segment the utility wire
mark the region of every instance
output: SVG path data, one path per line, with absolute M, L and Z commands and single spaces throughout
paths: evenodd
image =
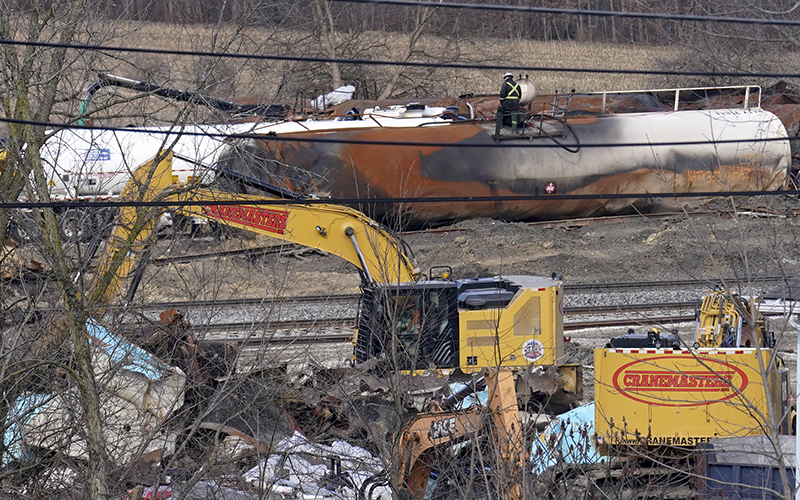
M 133 47 L 112 47 L 88 44 L 68 44 L 47 42 L 0 40 L 0 45 L 8 45 L 49 48 L 187 56 L 303 62 L 471 69 L 553 72 L 698 76 L 756 77 L 769 78 L 800 78 L 800 73 L 711 72 L 550 67 L 408 61 L 275 55 L 137 48 Z M 420 0 L 333 0 L 341 2 L 366 3 L 415 7 L 434 7 L 509 12 L 547 13 L 552 14 L 700 22 L 713 22 L 758 25 L 800 26 L 800 21 L 773 19 L 746 18 L 572 9 L 446 2 L 428 2 Z M 724 196 L 763 196 L 796 195 L 796 191 L 743 191 L 733 192 L 584 195 L 547 195 L 474 197 L 351 199 L 305 199 L 300 204 L 336 203 L 341 204 L 490 202 L 505 201 L 545 201 L 615 199 L 717 197 Z M 502 143 L 472 144 L 396 141 L 377 141 L 312 138 L 298 138 L 260 134 L 217 134 L 206 132 L 172 131 L 184 135 L 213 136 L 295 142 L 307 142 L 426 147 L 517 148 L 562 147 L 554 144 L 514 144 Z M 117 201 L 112 202 L 94 201 L 76 201 L 49 203 L 0 203 L 0 209 L 91 207 L 165 207 L 178 205 L 178 203 Z M 77 128 L 105 131 L 139 132 L 153 134 L 159 131 L 125 127 L 81 127 L 65 124 L 0 118 L 2 122 L 58 128 Z M 706 140 L 656 143 L 582 144 L 585 148 L 604 147 L 679 146 L 743 142 L 738 140 Z M 298 200 L 271 200 L 260 202 L 244 202 L 249 205 L 273 205 L 298 204 Z M 242 201 L 199 202 L 185 201 L 180 205 L 240 205 Z M 748 142 L 780 140 L 784 138 L 748 140 Z
M 28 125 L 56 129 L 90 130 L 97 131 L 129 132 L 156 135 L 211 137 L 222 139 L 256 139 L 262 141 L 297 143 L 346 144 L 358 145 L 451 148 L 495 149 L 500 148 L 524 149 L 581 148 L 608 148 L 713 145 L 765 142 L 800 141 L 800 136 L 735 139 L 707 139 L 691 141 L 640 142 L 620 143 L 582 143 L 578 144 L 545 142 L 537 143 L 530 141 L 531 137 L 522 137 L 523 142 L 513 144 L 507 141 L 476 143 L 452 142 L 428 142 L 393 140 L 377 140 L 333 138 L 327 137 L 331 129 L 287 132 L 287 135 L 272 133 L 235 133 L 215 132 L 213 127 L 219 127 L 219 123 L 207 125 L 212 130 L 188 131 L 178 126 L 170 130 L 129 127 L 95 126 L 82 126 L 71 124 L 4 118 L 0 118 L 0 122 Z M 350 132 L 358 134 L 371 129 L 345 129 L 336 131 L 338 135 Z M 307 134 L 320 133 L 323 137 L 295 136 L 302 133 Z M 446 126 L 463 126 L 458 121 Z M 545 141 L 549 137 L 543 136 L 535 138 Z M 383 128 L 382 130 L 400 130 L 392 128 Z M 192 127 L 201 127 L 204 125 L 192 125 Z
M 218 58 L 271 60 L 278 61 L 320 63 L 333 63 L 378 66 L 397 66 L 408 67 L 516 71 L 605 74 L 683 76 L 728 77 L 770 78 L 783 79 L 800 79 L 800 73 L 697 71 L 661 70 L 648 69 L 644 70 L 626 69 L 580 68 L 514 65 L 506 63 L 501 64 L 432 62 L 364 59 L 358 58 L 341 58 L 232 53 L 228 52 L 194 51 L 128 47 L 116 47 L 88 44 L 68 44 L 52 42 L 0 40 L 0 45 L 48 48 L 61 48 L 107 52 L 119 52 Z
M 514 5 L 503 5 L 487 3 L 482 4 L 453 2 L 439 2 L 420 0 L 330 0 L 336 2 L 402 6 L 455 9 L 464 10 L 479 10 L 499 12 L 517 12 L 579 16 L 608 17 L 640 19 L 678 21 L 726 23 L 756 25 L 795 26 L 800 26 L 800 20 L 777 19 L 771 18 L 744 18 L 724 16 L 704 15 L 693 15 L 661 13 L 638 12 L 605 10 L 592 10 Z
M 123 200 L 116 201 L 98 200 L 85 200 L 50 202 L 26 202 L 0 203 L 0 209 L 80 208 L 157 207 L 188 206 L 234 206 L 293 205 L 297 206 L 326 204 L 339 205 L 353 205 L 357 204 L 372 205 L 379 204 L 456 203 L 517 202 L 539 202 L 543 201 L 557 203 L 569 200 L 665 199 L 750 197 L 771 196 L 797 196 L 799 191 L 789 190 L 778 190 L 774 191 L 746 191 L 667 193 L 630 193 L 563 195 L 514 195 L 480 196 L 430 197 L 354 198 L 311 198 L 299 199 L 241 200 L 218 200 L 145 201 Z

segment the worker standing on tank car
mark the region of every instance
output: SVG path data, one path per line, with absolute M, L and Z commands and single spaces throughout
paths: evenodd
M 507 72 L 504 76 L 504 81 L 501 87 L 500 94 L 500 106 L 498 109 L 498 120 L 501 124 L 505 116 L 510 115 L 511 121 L 512 134 L 517 132 L 519 116 L 521 93 L 520 85 L 513 80 L 513 76 L 511 72 Z M 500 129 L 498 126 L 498 133 Z

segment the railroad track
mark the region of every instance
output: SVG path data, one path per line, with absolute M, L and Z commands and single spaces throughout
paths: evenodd
M 204 326 L 196 330 L 204 343 L 213 344 L 223 344 L 234 343 L 248 345 L 258 344 L 285 345 L 334 343 L 345 343 L 354 341 L 354 320 L 320 320 L 314 322 L 313 328 L 323 330 L 346 327 L 351 332 L 331 333 L 323 333 L 277 334 L 273 331 L 266 335 L 259 334 L 259 330 L 264 327 L 263 325 L 230 323 Z M 565 323 L 564 328 L 565 332 L 582 330 L 586 328 L 620 326 L 649 326 L 658 325 L 668 322 L 686 322 L 694 320 L 693 316 L 684 316 L 654 317 L 647 320 L 634 321 L 628 320 L 596 320 Z M 298 325 L 292 326 L 281 324 L 273 327 L 287 330 L 310 328 Z
M 196 309 L 211 308 L 218 309 L 232 307 L 261 306 L 265 308 L 281 305 L 306 304 L 336 304 L 357 303 L 359 294 L 319 295 L 253 298 L 182 301 L 166 301 L 152 302 L 134 307 L 137 312 L 159 312 L 167 308 L 182 309 Z M 728 283 L 740 282 L 736 279 L 731 278 L 724 280 L 700 279 L 623 282 L 563 284 L 565 293 L 580 293 L 584 292 L 658 290 L 689 288 L 702 288 L 713 289 L 718 286 L 724 281 Z M 762 277 L 751 281 L 761 285 L 768 284 L 777 285 L 785 281 L 787 277 Z M 639 309 L 647 304 L 626 304 L 613 307 L 622 310 L 631 310 Z M 569 308 L 575 314 L 580 314 L 580 308 Z M 599 311 L 586 310 L 590 313 Z
M 289 345 L 339 343 L 351 342 L 354 337 L 354 319 L 348 319 L 338 320 L 304 321 L 286 322 L 278 324 L 268 323 L 261 324 L 245 323 L 228 323 L 207 325 L 194 329 L 195 333 L 205 343 L 273 344 L 274 345 Z M 292 333 L 293 330 L 303 330 L 303 333 Z
M 563 284 L 564 292 L 584 292 L 610 290 L 643 290 L 664 289 L 687 288 L 706 288 L 713 289 L 722 285 L 722 283 L 748 283 L 738 278 L 734 278 L 716 279 L 698 279 L 670 280 L 627 282 L 590 283 L 578 284 Z M 786 276 L 775 276 L 771 277 L 761 277 L 757 279 L 752 279 L 751 282 L 755 284 L 769 284 L 776 285 L 786 281 Z
M 272 254 L 281 254 L 294 256 L 300 258 L 308 254 L 314 254 L 327 255 L 327 252 L 297 244 L 287 243 L 282 244 L 275 244 L 242 249 L 182 255 L 173 255 L 166 257 L 160 257 L 149 261 L 152 265 L 161 266 L 176 263 L 187 263 L 210 258 L 228 257 L 237 256 L 246 256 L 250 259 Z
M 155 319 L 162 310 L 173 308 L 185 311 L 201 338 L 208 342 L 279 343 L 308 343 L 347 342 L 351 340 L 355 326 L 359 294 L 323 295 L 226 299 L 206 301 L 175 301 L 153 302 L 132 308 L 134 312 Z M 648 292 L 679 291 L 697 289 L 709 290 L 724 282 L 740 282 L 731 278 L 726 280 L 696 279 L 593 283 L 568 283 L 563 286 L 566 299 L 564 330 L 568 331 L 611 326 L 629 326 L 639 329 L 646 326 L 665 325 L 693 321 L 697 300 L 665 302 L 652 301 L 647 303 L 635 303 L 648 300 Z M 773 286 L 785 282 L 785 277 L 771 276 L 750 280 L 759 286 Z M 569 305 L 571 299 L 573 303 L 607 301 L 615 302 L 597 305 Z M 671 294 L 673 299 L 682 300 L 686 294 Z M 251 253 L 253 249 L 233 253 Z
M 257 323 L 251 322 L 236 322 L 205 325 L 195 328 L 196 333 L 205 343 L 280 344 L 307 344 L 352 342 L 354 338 L 354 331 L 356 324 L 356 317 L 330 319 L 282 321 Z M 564 321 L 564 331 L 569 332 L 591 328 L 628 326 L 639 329 L 695 321 L 695 313 L 687 314 L 680 311 L 695 307 L 693 302 L 676 307 L 677 314 L 644 316 L 629 316 L 609 318 Z M 656 304 L 642 304 L 644 308 L 651 306 L 655 309 Z M 606 309 L 605 314 L 610 314 L 610 309 Z M 569 316 L 569 312 L 565 309 L 565 316 Z M 301 333 L 290 333 L 300 329 Z M 338 332 L 330 332 L 333 329 L 341 330 Z
M 248 344 L 300 344 L 342 342 L 352 342 L 356 321 L 354 317 L 277 321 L 212 323 L 195 327 L 195 331 L 204 342 L 215 343 L 227 343 L 232 342 Z M 695 302 L 675 303 L 629 304 L 621 306 L 589 306 L 565 308 L 564 312 L 566 320 L 564 324 L 564 331 L 573 331 L 587 328 L 611 326 L 635 326 L 639 327 L 693 321 Z M 593 316 L 587 319 L 573 319 L 586 316 Z
M 195 320 L 197 334 L 207 342 L 218 343 L 236 342 L 249 344 L 254 343 L 285 344 L 351 342 L 356 321 L 358 294 L 233 299 L 209 301 L 153 302 L 135 309 L 140 314 L 153 317 L 168 307 L 189 311 L 190 321 Z M 564 308 L 564 331 L 574 331 L 588 328 L 618 326 L 629 326 L 639 329 L 656 325 L 668 325 L 693 321 L 697 301 L 633 303 L 614 295 L 621 292 L 694 288 L 713 288 L 713 280 L 683 280 L 572 284 L 564 285 L 565 295 L 613 292 L 613 298 L 624 303 L 596 305 L 568 306 Z M 784 282 L 784 277 L 764 277 L 752 281 L 759 284 Z M 246 321 L 223 321 L 227 317 L 246 318 Z
M 203 301 L 167 301 L 151 302 L 134 308 L 138 311 L 145 312 L 159 312 L 167 308 L 180 309 L 224 308 L 239 307 L 260 306 L 267 308 L 280 305 L 311 304 L 321 305 L 339 303 L 357 303 L 359 294 L 348 294 L 332 295 L 317 295 L 282 297 L 228 299 L 219 299 Z

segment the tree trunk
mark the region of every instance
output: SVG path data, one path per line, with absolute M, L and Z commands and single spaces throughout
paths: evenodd
M 330 3 L 326 0 L 316 0 L 314 3 L 314 9 L 320 28 L 320 42 L 323 52 L 327 58 L 334 59 L 337 57 L 336 46 L 336 29 L 330 8 Z M 329 69 L 332 82 L 332 88 L 335 89 L 342 86 L 342 81 L 340 67 L 337 62 L 331 62 L 327 64 Z

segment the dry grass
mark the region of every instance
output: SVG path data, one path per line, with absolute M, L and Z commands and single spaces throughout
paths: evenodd
M 181 89 L 197 90 L 222 99 L 291 103 L 302 93 L 307 97 L 331 90 L 331 81 L 325 65 L 249 58 L 220 58 L 158 54 L 110 52 L 79 57 L 66 81 L 64 91 L 74 93 L 59 109 L 74 117 L 79 97 L 94 80 L 97 72 L 109 72 L 135 79 L 146 80 Z M 411 60 L 555 68 L 615 69 L 653 71 L 660 69 L 706 69 L 703 50 L 672 46 L 643 46 L 569 42 L 516 41 L 493 39 L 423 37 L 415 47 Z M 261 55 L 321 56 L 318 39 L 308 32 L 222 26 L 122 22 L 91 26 L 92 36 L 87 35 L 87 42 L 111 46 Z M 464 93 L 493 94 L 498 91 L 503 70 L 463 69 L 417 69 L 409 69 L 397 87 L 411 97 L 453 97 Z M 545 70 L 530 75 L 542 93 L 576 90 L 581 91 L 639 89 L 712 84 L 701 80 L 677 77 L 670 80 L 652 74 L 626 75 L 571 71 Z M 130 104 L 131 92 L 107 89 L 97 94 L 93 109 L 109 108 L 94 115 L 115 124 L 153 125 L 160 122 L 203 120 L 190 106 L 148 98 Z M 401 59 L 408 49 L 408 37 L 402 33 L 340 33 L 340 41 L 348 48 L 340 56 L 368 59 Z M 379 90 L 388 78 L 389 67 L 343 65 L 345 83 L 373 81 Z M 798 56 L 784 52 L 770 57 L 779 69 L 786 70 L 785 62 Z M 759 71 L 769 71 L 768 57 L 759 57 L 756 63 Z M 772 82 L 746 81 L 764 85 Z M 196 115 L 179 117 L 181 112 Z M 766 47 L 766 54 L 777 52 Z
M 428 36 L 422 40 L 417 48 L 436 59 L 450 61 L 458 52 L 460 61 L 495 64 L 505 62 L 512 65 L 546 67 L 650 70 L 657 68 L 662 61 L 680 58 L 683 50 L 679 48 L 561 42 L 490 40 L 459 40 L 455 42 Z M 233 94 L 220 96 L 240 99 L 248 97 L 272 98 L 278 94 L 287 73 L 295 72 L 300 65 L 262 60 L 228 59 L 222 62 L 204 61 L 198 57 L 137 54 L 125 60 L 107 60 L 108 71 L 135 78 L 151 79 L 177 86 L 203 87 L 203 80 L 218 93 Z M 310 34 L 284 31 L 276 32 L 255 28 L 239 31 L 229 28 L 218 29 L 210 26 L 180 26 L 151 23 L 126 23 L 117 29 L 128 32 L 116 40 L 117 44 L 137 47 L 185 50 L 225 51 L 241 54 L 274 54 L 315 55 L 316 42 Z M 646 75 L 620 75 L 579 72 L 544 71 L 531 75 L 543 93 L 561 90 L 613 90 L 651 87 L 654 80 Z M 499 70 L 444 70 L 436 77 L 443 79 L 443 89 L 450 89 L 450 96 L 467 91 L 478 93 L 494 93 L 501 79 Z M 405 36 L 399 34 L 363 33 L 357 43 L 363 52 L 357 57 L 374 58 L 395 58 L 400 56 L 407 45 Z M 380 81 L 384 67 L 369 67 L 359 69 Z
M 66 118 L 76 116 L 81 95 L 96 79 L 97 72 L 107 72 L 178 88 L 198 91 L 224 99 L 294 104 L 299 96 L 309 97 L 331 90 L 332 84 L 327 65 L 251 58 L 246 55 L 322 56 L 319 39 L 312 33 L 295 30 L 202 25 L 176 25 L 163 23 L 87 21 L 80 41 L 112 47 L 127 47 L 239 54 L 242 58 L 227 58 L 105 51 L 73 54 L 75 60 L 63 77 L 58 112 Z M 452 97 L 465 93 L 496 94 L 505 68 L 497 70 L 480 69 L 481 65 L 521 66 L 570 69 L 681 70 L 789 71 L 798 64 L 798 54 L 781 50 L 775 42 L 730 38 L 710 39 L 707 47 L 645 46 L 523 40 L 423 37 L 413 49 L 410 60 L 429 62 L 458 62 L 478 65 L 477 69 L 407 68 L 393 94 L 402 97 Z M 572 71 L 542 70 L 530 75 L 541 92 L 615 90 L 740 83 L 768 85 L 774 81 L 750 81 L 680 77 L 666 78 L 651 74 L 627 75 Z M 151 99 L 132 100 L 132 92 L 104 89 L 93 100 L 93 115 L 114 124 L 153 125 L 163 122 L 203 120 L 202 113 L 190 105 Z M 397 33 L 366 32 L 337 34 L 343 49 L 337 52 L 338 57 L 396 60 L 408 57 L 408 35 Z M 344 82 L 381 90 L 388 80 L 391 67 L 345 64 L 342 68 Z M 41 65 L 46 66 L 47 54 L 41 55 Z M 24 38 L 24 25 L 16 35 Z M 57 31 L 49 34 L 57 40 Z
M 609 69 L 652 70 L 658 66 L 660 60 L 679 56 L 681 49 L 658 47 L 640 47 L 625 45 L 595 44 L 571 42 L 551 42 L 525 41 L 516 44 L 505 60 L 516 65 L 555 68 L 586 68 Z M 578 91 L 615 90 L 647 88 L 653 84 L 648 75 L 629 75 L 622 77 L 618 75 L 582 72 L 543 71 L 530 75 L 542 92 L 547 93 L 574 89 Z M 498 92 L 500 77 L 497 71 L 485 71 L 475 70 L 475 82 L 480 88 L 479 92 Z M 502 40 L 485 41 L 487 48 L 505 44 Z

